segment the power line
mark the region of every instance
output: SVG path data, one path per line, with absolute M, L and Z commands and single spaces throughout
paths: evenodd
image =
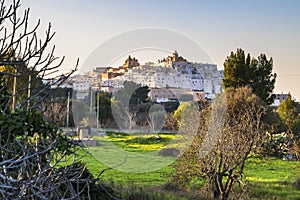
M 277 76 L 281 76 L 282 78 L 282 76 L 287 77 L 294 77 L 292 76 L 297 77 L 299 76 L 300 78 L 300 74 L 280 74 L 282 75 L 278 74 L 277 75 Z

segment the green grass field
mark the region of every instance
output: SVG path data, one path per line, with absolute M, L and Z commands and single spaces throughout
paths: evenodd
M 95 138 L 98 142 L 98 147 L 90 147 L 89 150 L 93 154 L 85 156 L 88 168 L 92 174 L 96 176 L 104 169 L 108 168 L 108 166 L 113 168 L 104 172 L 101 177 L 104 182 L 111 183 L 125 187 L 141 186 L 149 190 L 167 183 L 169 180 L 170 175 L 173 170 L 168 164 L 172 163 L 176 159 L 173 157 L 159 156 L 158 151 L 170 143 L 176 137 L 172 134 L 140 135 L 129 135 L 118 133 L 109 133 L 108 136 Z M 278 158 L 251 157 L 246 161 L 245 175 L 251 187 L 251 197 L 254 199 L 300 199 L 300 188 L 295 185 L 297 174 L 300 178 L 300 166 L 299 162 L 289 161 L 284 161 Z M 168 194 L 166 198 L 173 199 L 172 194 Z
M 245 172 L 247 179 L 250 183 L 251 187 L 253 191 L 253 197 L 260 199 L 267 199 L 272 197 L 276 197 L 282 199 L 300 199 L 300 188 L 295 187 L 295 183 L 297 175 L 300 176 L 300 166 L 299 162 L 289 161 L 283 161 L 282 159 L 274 158 L 249 158 L 246 165 Z

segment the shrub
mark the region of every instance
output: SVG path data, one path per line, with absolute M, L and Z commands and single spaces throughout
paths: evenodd
M 140 144 L 154 144 L 160 142 L 167 142 L 171 139 L 167 138 L 164 138 L 157 135 L 158 136 L 144 137 L 136 137 L 130 140 L 127 140 L 126 143 L 129 144 L 135 143 Z

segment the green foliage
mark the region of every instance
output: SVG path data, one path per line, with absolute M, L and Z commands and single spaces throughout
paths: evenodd
M 252 88 L 254 93 L 258 96 L 264 101 L 268 104 L 269 104 L 273 103 L 274 99 L 274 94 L 272 94 L 273 90 L 275 86 L 276 77 L 276 73 L 272 74 L 273 65 L 273 61 L 271 57 L 269 60 L 268 60 L 265 54 L 260 54 L 258 58 L 259 59 L 252 59 L 251 63 L 251 67 L 253 70 L 252 84 L 250 84 L 251 88 Z
M 130 136 L 126 133 L 120 132 L 110 132 L 109 130 L 106 134 L 108 134 L 106 135 L 113 138 L 114 137 L 125 137 Z
M 157 136 L 143 137 L 136 137 L 132 139 L 128 140 L 127 139 L 125 143 L 130 144 L 136 143 L 137 144 L 156 144 L 161 142 L 164 143 L 169 143 L 172 139 L 165 137 L 160 137 L 158 134 Z
M 0 113 L 0 162 L 4 163 L 8 166 L 0 166 L 0 171 L 1 175 L 5 174 L 14 180 L 20 180 L 17 182 L 13 182 L 12 187 L 22 189 L 22 184 L 26 184 L 28 190 L 23 197 L 27 199 L 35 199 L 38 197 L 33 191 L 40 188 L 47 188 L 47 184 L 51 185 L 56 188 L 51 188 L 54 192 L 57 198 L 64 197 L 74 198 L 74 192 L 77 191 L 80 199 L 88 198 L 89 194 L 92 199 L 107 200 L 111 199 L 110 195 L 115 194 L 111 188 L 104 186 L 99 178 L 95 178 L 86 167 L 85 163 L 80 162 L 80 157 L 77 153 L 79 147 L 74 145 L 68 137 L 64 136 L 60 130 L 52 124 L 45 121 L 42 114 L 36 110 L 31 110 L 27 111 L 17 110 L 16 112 L 10 113 Z M 8 187 L 4 192 L 10 192 L 11 197 L 18 197 L 22 192 L 15 189 L 12 192 Z M 0 183 L 8 184 L 7 182 L 0 180 Z M 69 190 L 71 185 L 76 190 Z
M 31 76 L 30 86 L 31 88 L 31 94 L 35 94 L 36 93 L 41 92 L 40 89 L 46 87 L 43 84 L 41 79 L 37 77 L 37 72 L 31 69 L 21 65 L 22 66 L 17 66 L 18 68 L 18 72 L 14 71 L 15 67 L 9 66 L 0 66 L 0 75 L 2 71 L 3 72 L 7 74 L 2 76 L 0 76 L 1 81 L 5 82 L 5 87 L 7 91 L 11 94 L 13 93 L 14 76 L 12 75 L 17 73 L 16 78 L 17 81 L 16 86 L 16 99 L 17 103 L 21 103 L 26 102 L 27 97 L 28 93 L 29 81 L 29 76 Z
M 180 104 L 178 100 L 179 99 L 177 99 L 173 101 L 168 101 L 160 104 L 163 105 L 166 112 L 169 113 L 174 113 L 176 109 L 177 109 Z
M 99 105 L 99 119 L 101 124 L 109 123 L 108 122 L 109 120 L 113 120 L 112 112 L 111 107 L 111 101 L 112 95 L 109 93 L 104 92 L 100 92 L 98 95 L 96 92 L 96 99 L 95 103 L 96 111 L 96 113 L 98 108 L 97 105 Z M 99 101 L 98 103 L 96 102 Z
M 146 103 L 144 102 L 148 101 L 148 93 L 150 90 L 149 91 L 148 86 L 145 86 L 141 87 L 141 86 L 135 90 L 132 95 L 130 99 L 130 105 L 136 105 L 140 103 Z
M 272 103 L 274 99 L 274 95 L 272 93 L 275 86 L 276 73 L 272 74 L 273 62 L 272 57 L 268 60 L 265 54 L 261 54 L 257 59 L 249 57 L 251 56 L 248 53 L 247 57 L 242 49 L 237 49 L 236 53 L 232 52 L 226 59 L 224 63 L 224 76 L 223 83 L 225 88 L 231 87 L 236 88 L 244 86 L 248 86 L 252 88 L 254 93 L 258 96 L 264 101 L 268 104 Z
M 1 180 L 0 183 L 6 185 L 5 193 L 1 192 L 2 194 L 9 195 L 13 199 L 21 195 L 25 198 L 32 199 L 37 196 L 35 192 L 41 188 L 46 188 L 51 187 L 56 184 L 67 185 L 64 175 L 68 174 L 70 172 L 62 171 L 66 174 L 62 174 L 54 170 L 57 166 L 63 165 L 63 161 L 75 153 L 74 146 L 70 140 L 65 136 L 52 124 L 46 122 L 43 117 L 42 113 L 36 110 L 23 111 L 21 110 L 16 110 L 15 112 L 7 113 L 0 113 L 0 161 L 2 164 L 0 167 L 0 174 L 9 177 L 13 180 L 19 180 L 10 182 Z M 51 193 L 46 190 L 42 194 L 51 196 Z M 26 192 L 22 191 L 22 185 L 26 185 Z M 74 176 L 78 176 L 79 171 L 74 170 Z M 63 192 L 59 193 L 56 187 L 57 195 L 63 195 Z M 8 187 L 15 188 L 12 191 Z
M 241 49 L 237 49 L 237 53 L 231 52 L 230 56 L 228 56 L 224 63 L 224 77 L 223 81 L 225 88 L 231 87 L 235 88 L 243 86 L 248 85 L 251 77 L 252 76 L 250 66 L 250 54 L 248 54 L 246 59 L 245 52 Z
M 273 107 L 267 107 L 267 111 L 265 115 L 263 117 L 264 127 L 262 128 L 265 132 L 264 142 L 263 143 L 262 147 L 259 151 L 261 155 L 270 156 L 277 156 L 281 157 L 286 149 L 287 138 L 285 133 L 286 129 L 285 125 L 282 122 L 277 111 L 278 110 Z
M 143 86 L 134 82 L 130 81 L 123 82 L 124 88 L 119 90 L 113 94 L 114 98 L 111 101 L 112 108 L 114 120 L 118 125 L 119 128 L 125 128 L 130 129 L 135 128 L 141 126 L 146 126 L 147 122 L 147 108 L 152 104 L 148 102 L 148 94 L 149 90 L 147 86 Z
M 8 93 L 7 87 L 6 87 L 4 82 L 1 77 L 3 75 L 0 75 L 0 112 L 8 111 L 7 107 L 9 107 L 9 102 L 10 96 L 11 98 L 9 91 Z
M 297 103 L 293 100 L 292 99 L 291 95 L 289 94 L 287 99 L 280 104 L 278 108 L 278 113 L 280 118 L 285 126 L 287 130 L 288 142 L 292 141 L 293 145 L 291 149 L 294 150 L 297 159 L 299 160 L 300 158 L 300 150 L 299 141 L 300 133 L 299 135 L 300 129 L 300 114 L 297 108 L 299 108 L 298 107 Z
M 41 143 L 42 144 L 39 148 L 40 151 L 46 150 L 50 146 L 52 141 L 56 139 L 57 143 L 56 149 L 61 153 L 65 153 L 70 154 L 72 153 L 69 149 L 72 145 L 66 137 L 61 135 L 61 134 L 53 124 L 48 123 L 44 120 L 43 116 L 40 112 L 35 110 L 25 111 L 20 110 L 13 113 L 0 113 L 0 122 L 1 146 L 6 146 L 7 150 L 11 150 L 12 154 L 9 156 L 13 156 L 20 152 L 16 151 L 23 151 L 21 146 L 18 146 L 13 145 L 19 142 L 26 144 L 29 140 L 33 149 L 36 143 L 37 144 Z M 1 159 L 8 159 L 9 159 L 7 154 L 6 158 L 1 155 Z M 47 157 L 46 153 L 43 157 Z M 30 148 L 30 145 L 27 147 Z
M 176 119 L 179 126 L 181 125 L 181 121 L 183 117 L 184 116 L 188 115 L 190 111 L 193 111 L 191 110 L 195 109 L 194 104 L 189 102 L 183 102 L 185 103 L 181 103 L 178 107 L 176 111 L 175 109 L 174 116 L 175 120 Z
M 269 156 L 273 156 L 282 157 L 282 156 L 286 150 L 288 141 L 287 134 L 284 132 L 280 133 L 276 133 L 266 132 L 266 138 L 262 146 L 262 151 L 260 151 L 261 156 L 262 155 Z
M 279 106 L 278 108 L 278 112 L 279 116 L 282 121 L 287 127 L 291 132 L 300 122 L 300 118 L 299 113 L 297 109 L 297 104 L 292 98 L 290 94 L 289 94 L 287 99 L 282 102 Z
M 134 82 L 130 81 L 126 81 L 123 83 L 124 87 L 123 89 L 117 91 L 114 95 L 116 99 L 117 100 L 122 103 L 127 103 L 129 102 L 129 106 L 136 106 L 137 105 L 141 103 L 145 103 L 148 99 L 148 95 L 149 89 L 147 86 L 142 86 L 141 84 L 137 84 Z M 128 106 L 128 105 L 122 105 L 124 106 Z

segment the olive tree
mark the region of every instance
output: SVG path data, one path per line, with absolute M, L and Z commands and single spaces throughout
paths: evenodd
M 193 179 L 204 179 L 206 184 L 202 187 L 203 191 L 209 191 L 210 198 L 227 199 L 234 186 L 238 183 L 242 189 L 246 189 L 245 179 L 243 174 L 245 163 L 250 152 L 262 144 L 262 134 L 261 130 L 262 122 L 262 118 L 265 112 L 266 108 L 256 95 L 252 93 L 251 89 L 247 87 L 226 90 L 226 93 L 217 98 L 226 101 L 222 103 L 214 103 L 201 111 L 199 123 L 200 123 L 199 130 L 188 150 L 184 153 L 175 165 L 176 171 L 175 177 L 179 186 L 183 186 Z M 226 104 L 226 111 L 224 116 L 222 116 L 222 110 Z

